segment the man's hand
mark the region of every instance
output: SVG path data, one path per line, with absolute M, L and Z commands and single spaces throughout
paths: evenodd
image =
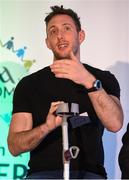
M 45 124 L 48 129 L 48 131 L 51 131 L 56 128 L 62 124 L 62 117 L 58 116 L 55 115 L 55 112 L 60 104 L 65 102 L 61 101 L 57 101 L 59 102 L 53 102 L 52 101 L 51 106 L 48 113 L 47 117 L 46 122 Z
M 90 88 L 92 84 L 92 83 L 94 80 L 95 79 L 93 75 L 88 72 L 83 65 L 77 58 L 73 53 L 72 51 L 70 54 L 70 59 L 57 60 L 50 66 L 51 70 L 55 75 L 55 77 L 60 78 L 64 78 L 69 79 L 75 82 L 75 83 L 83 85 Z

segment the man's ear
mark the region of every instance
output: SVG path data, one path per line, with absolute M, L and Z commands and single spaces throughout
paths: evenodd
M 79 33 L 79 39 L 80 45 L 85 39 L 85 34 L 84 30 L 81 30 Z
M 46 38 L 45 41 L 48 48 L 51 49 L 51 48 L 48 38 Z

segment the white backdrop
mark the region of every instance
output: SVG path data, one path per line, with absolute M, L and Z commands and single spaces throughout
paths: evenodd
M 44 18 L 49 11 L 50 13 L 50 6 L 55 5 L 64 5 L 64 7 L 72 8 L 74 10 L 78 13 L 81 19 L 82 24 L 82 28 L 86 31 L 86 39 L 81 48 L 81 61 L 102 69 L 110 70 L 115 74 L 120 84 L 121 88 L 121 101 L 123 106 L 125 118 L 123 128 L 116 134 L 111 133 L 106 131 L 104 136 L 105 158 L 105 166 L 107 170 L 109 178 L 120 178 L 121 173 L 118 164 L 118 155 L 121 145 L 121 138 L 126 129 L 126 126 L 128 122 L 128 118 L 129 110 L 128 106 L 129 98 L 129 84 L 127 80 L 129 69 L 129 4 L 129 0 L 67 0 L 61 1 L 55 0 L 51 1 L 47 0 L 4 0 L 0 2 L 0 24 L 3 24 L 0 28 L 0 40 L 5 43 L 11 36 L 15 37 L 15 47 L 27 46 L 25 57 L 25 59 L 36 59 L 36 63 L 34 63 L 30 70 L 30 74 L 31 73 L 40 69 L 43 67 L 52 63 L 52 56 L 51 52 L 47 49 L 44 40 L 46 36 L 45 31 L 45 27 Z M 1 58 L 5 58 L 4 56 Z

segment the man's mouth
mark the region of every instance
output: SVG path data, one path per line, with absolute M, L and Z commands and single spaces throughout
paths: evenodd
M 58 44 L 58 49 L 61 50 L 62 50 L 68 47 L 68 44 L 66 43 L 62 43 Z

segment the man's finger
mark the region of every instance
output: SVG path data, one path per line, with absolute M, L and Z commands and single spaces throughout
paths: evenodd
M 78 60 L 74 54 L 72 50 L 70 53 L 70 59 L 77 61 L 78 61 Z

